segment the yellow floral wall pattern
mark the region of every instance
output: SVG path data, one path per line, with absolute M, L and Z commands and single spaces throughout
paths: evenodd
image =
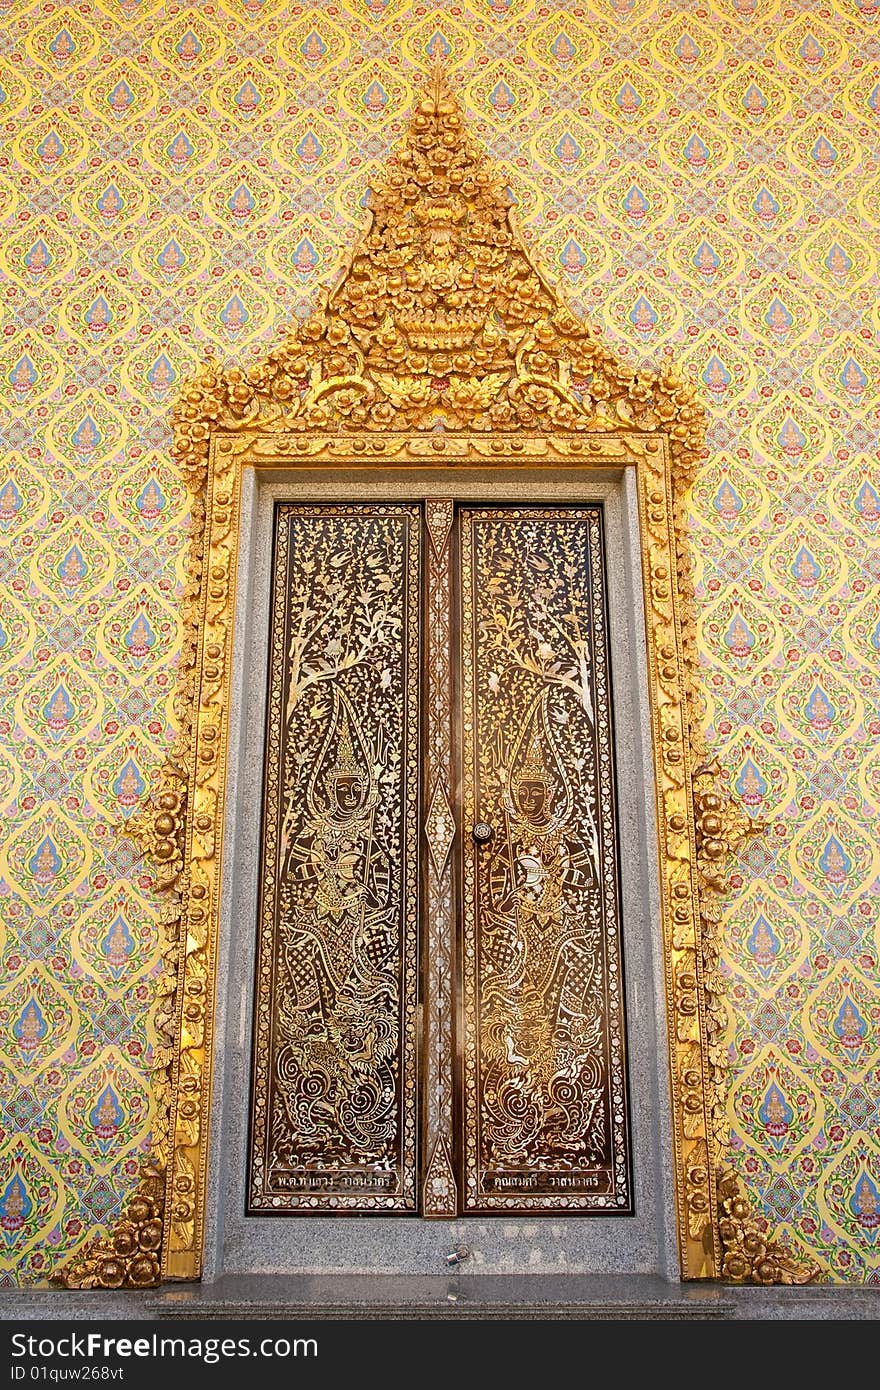
M 505 172 L 535 261 L 567 301 L 630 361 L 653 360 L 668 348 L 696 383 L 710 418 L 709 453 L 691 497 L 707 738 L 745 809 L 768 828 L 741 851 L 725 916 L 723 965 L 728 1003 L 730 1157 L 767 1227 L 819 1262 L 825 1279 L 875 1283 L 880 1277 L 880 996 L 877 967 L 880 608 L 880 465 L 878 461 L 880 162 L 880 6 L 871 1 L 615 0 L 547 5 L 518 0 L 412 5 L 393 0 L 307 5 L 251 0 L 185 5 L 128 0 L 63 4 L 0 0 L 0 332 L 0 663 L 0 1055 L 0 1279 L 34 1284 L 75 1253 L 95 1225 L 112 1225 L 133 1188 L 150 1136 L 151 1007 L 162 970 L 160 903 L 126 830 L 175 734 L 174 677 L 187 530 L 187 492 L 169 460 L 168 409 L 180 384 L 207 351 L 246 359 L 260 354 L 285 318 L 306 315 L 364 221 L 363 194 L 404 127 L 414 94 L 441 57 L 473 129 Z

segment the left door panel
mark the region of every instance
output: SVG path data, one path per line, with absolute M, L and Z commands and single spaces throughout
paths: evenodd
M 247 1208 L 252 1213 L 416 1210 L 419 857 L 419 738 L 421 510 L 417 505 L 280 504 L 276 506 L 251 1094 Z

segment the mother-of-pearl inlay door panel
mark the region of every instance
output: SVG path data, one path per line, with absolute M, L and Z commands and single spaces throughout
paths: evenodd
M 418 504 L 282 503 L 276 506 L 252 1067 L 248 1210 L 255 1213 L 360 1211 L 433 1215 L 528 1211 L 630 1213 L 632 1205 L 602 506 L 456 507 L 446 498 Z
M 630 1211 L 632 1202 L 629 1168 L 615 800 L 601 508 L 463 508 L 461 522 L 462 932 L 462 1076 L 465 1210 L 472 1211 L 523 1209 Z

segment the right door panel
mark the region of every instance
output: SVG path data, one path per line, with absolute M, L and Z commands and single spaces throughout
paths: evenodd
M 627 1214 L 632 1204 L 611 706 L 601 507 L 463 507 L 460 512 L 460 656 L 462 781 L 461 1106 L 464 1212 L 562 1209 Z

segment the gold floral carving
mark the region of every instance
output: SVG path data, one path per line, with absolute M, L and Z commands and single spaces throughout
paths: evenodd
M 764 833 L 765 825 L 746 816 L 726 790 L 720 765 L 713 761 L 697 764 L 693 774 L 693 817 L 697 867 L 702 889 L 700 900 L 702 973 L 706 1034 L 706 1060 L 713 1104 L 711 1123 L 719 1150 L 725 1143 L 726 1120 L 724 1109 L 727 1073 L 723 1036 L 726 1020 L 724 1001 L 724 982 L 719 969 L 721 906 L 727 887 L 727 867 L 733 854 L 747 838 Z
M 109 1289 L 153 1287 L 160 1282 L 160 1256 L 163 1232 L 163 1208 L 165 1193 L 165 1178 L 163 1173 L 146 1164 L 139 1186 L 127 1205 L 125 1213 L 108 1236 L 95 1239 L 80 1253 L 54 1275 L 51 1281 L 54 1285 L 68 1289 Z
M 724 1103 L 727 1087 L 727 1072 L 723 1041 L 726 1017 L 723 980 L 719 969 L 721 900 L 727 889 L 726 867 L 735 851 L 751 836 L 764 834 L 765 824 L 748 817 L 726 791 L 721 766 L 714 760 L 696 766 L 693 777 L 694 823 L 697 867 L 705 890 L 701 895 L 701 945 L 703 976 L 703 1001 L 706 1033 L 705 1066 L 713 1107 L 711 1123 L 717 1153 L 723 1152 L 727 1125 Z M 799 1252 L 769 1237 L 751 1210 L 735 1170 L 724 1167 L 718 1175 L 718 1231 L 722 1252 L 721 1277 L 734 1282 L 767 1285 L 809 1283 L 819 1275 L 819 1266 Z M 698 1187 L 691 1193 L 689 1182 L 687 1202 L 701 1207 Z M 688 1111 L 687 1091 L 683 1086 L 683 1106 Z
M 803 1285 L 816 1279 L 821 1271 L 819 1265 L 762 1232 L 741 1189 L 739 1177 L 732 1169 L 721 1173 L 718 1186 L 719 1208 L 719 1231 L 723 1250 L 722 1277 L 730 1282 L 766 1285 Z
M 439 70 L 417 104 L 408 135 L 368 200 L 368 228 L 310 319 L 288 329 L 276 347 L 254 367 L 225 367 L 212 358 L 184 388 L 173 411 L 174 455 L 193 493 L 191 562 L 184 607 L 185 646 L 179 676 L 180 738 L 171 764 L 161 773 L 141 838 L 166 897 L 166 972 L 161 989 L 156 1103 L 160 1117 L 152 1170 L 166 1186 L 161 1266 L 165 1278 L 199 1278 L 207 1191 L 207 1153 L 227 735 L 241 481 L 244 468 L 522 468 L 526 470 L 635 468 L 638 492 L 655 771 L 680 1264 L 685 1278 L 719 1277 L 728 1246 L 720 1228 L 718 1175 L 724 1064 L 719 1038 L 723 1016 L 717 959 L 718 875 L 699 735 L 694 613 L 686 531 L 686 492 L 703 449 L 704 416 L 694 393 L 667 359 L 656 371 L 624 366 L 558 299 L 529 258 L 501 180 L 466 129 L 458 106 Z M 449 1156 L 439 1142 L 424 1155 L 435 1214 L 452 1211 Z M 444 520 L 437 512 L 431 528 L 438 587 L 443 581 Z M 444 713 L 437 707 L 438 756 L 442 755 Z M 447 911 L 438 877 L 437 920 Z
M 153 1073 L 154 1122 L 152 1156 L 143 1163 L 140 1180 L 122 1215 L 108 1236 L 94 1239 L 79 1254 L 56 1272 L 51 1282 L 65 1288 L 146 1288 L 160 1283 L 169 1141 L 168 1128 L 173 1102 L 179 1030 L 176 983 L 181 950 L 180 937 L 181 901 L 178 882 L 183 871 L 187 775 L 185 767 L 171 758 L 160 771 L 152 799 L 126 828 L 126 833 L 138 841 L 154 866 L 154 886 L 161 899 L 160 924 L 163 928 L 163 970 L 159 979 L 153 1023 L 155 1039 Z M 187 741 L 179 738 L 178 754 L 186 752 Z M 190 695 L 182 708 L 192 707 L 191 682 Z

